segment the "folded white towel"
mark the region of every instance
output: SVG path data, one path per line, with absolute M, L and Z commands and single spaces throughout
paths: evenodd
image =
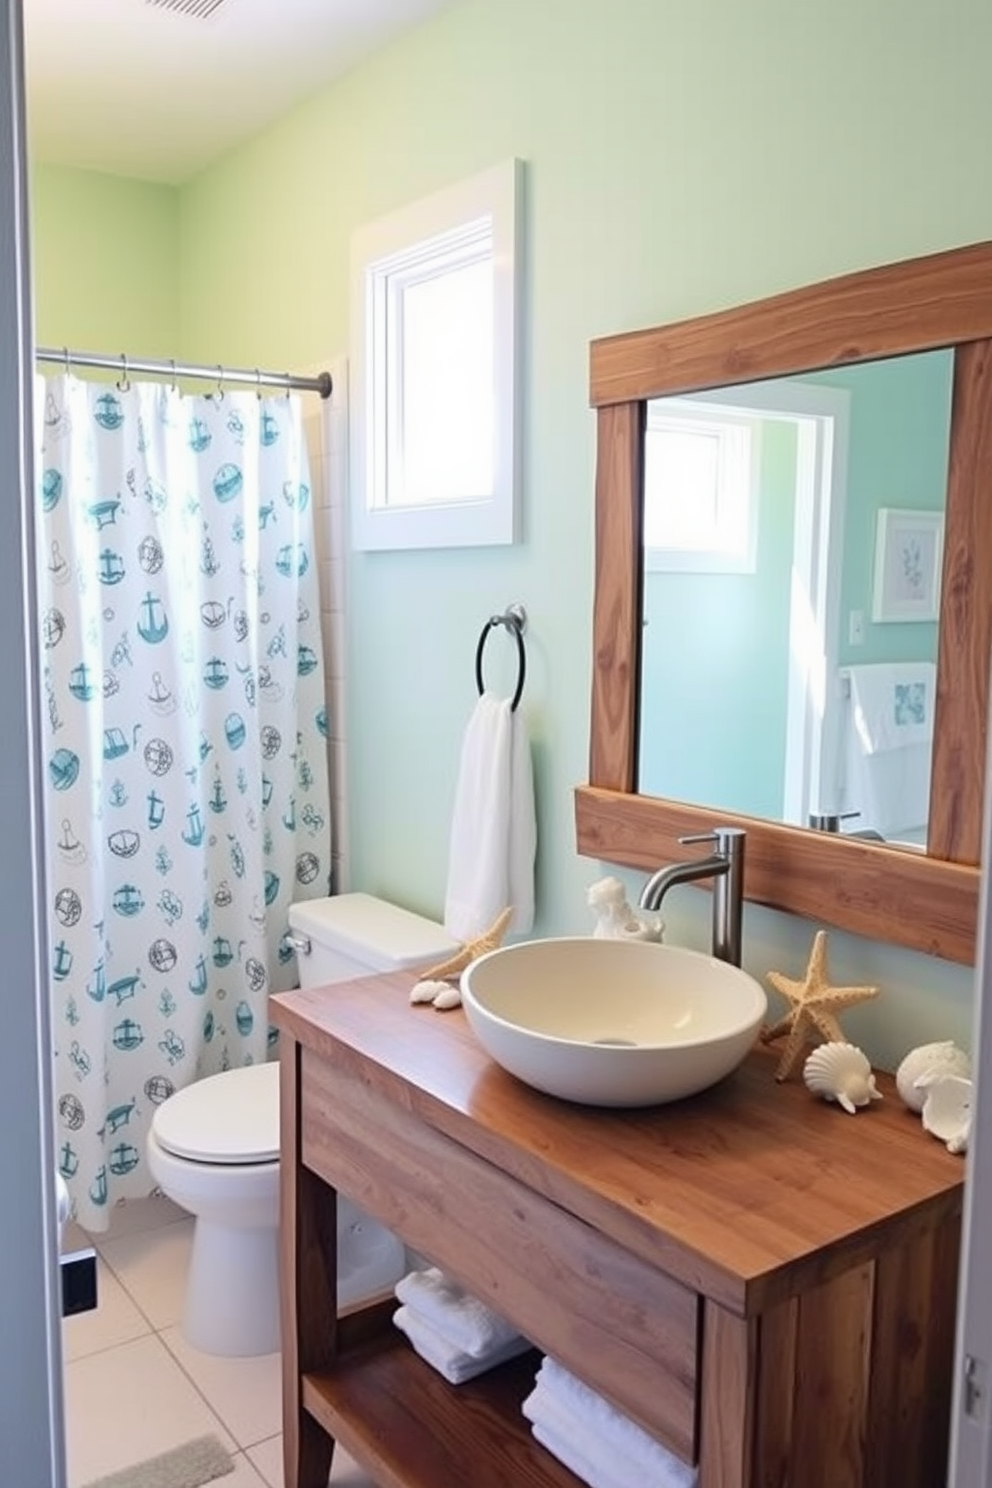
M 578 1451 L 592 1465 L 622 1462 L 629 1482 L 638 1482 L 638 1488 L 692 1488 L 696 1481 L 696 1471 L 552 1358 L 545 1357 L 538 1372 L 535 1389 L 523 1404 L 523 1414 L 535 1424 L 546 1425 L 552 1433 L 574 1442 Z
M 453 937 L 464 942 L 481 935 L 508 905 L 514 908 L 510 931 L 524 934 L 532 928 L 534 911 L 534 870 L 536 831 L 531 754 L 525 722 L 519 710 L 511 711 L 510 700 L 482 693 L 468 722 L 462 748 L 451 826 L 444 926 Z
M 634 1484 L 641 1488 L 642 1472 L 640 1465 L 616 1447 L 612 1438 L 600 1436 L 585 1429 L 572 1410 L 551 1396 L 538 1384 L 522 1404 L 522 1413 L 531 1422 L 534 1436 L 574 1472 L 594 1488 L 630 1488 Z
M 427 1322 L 452 1348 L 469 1356 L 480 1358 L 486 1356 L 494 1349 L 519 1339 L 521 1335 L 515 1327 L 477 1298 L 468 1293 L 436 1267 L 412 1271 L 397 1282 L 394 1289 L 397 1299 L 408 1306 Z
M 393 1323 L 409 1340 L 418 1354 L 450 1383 L 456 1385 L 464 1382 L 524 1352 L 531 1347 L 530 1342 L 518 1334 L 511 1340 L 488 1350 L 484 1355 L 470 1355 L 455 1348 L 422 1316 L 416 1313 L 408 1306 L 400 1306 L 393 1315 Z
M 605 1464 L 592 1462 L 573 1436 L 566 1436 L 541 1423 L 533 1423 L 532 1434 L 554 1457 L 591 1488 L 636 1488 L 642 1488 L 641 1479 L 624 1476 L 623 1469 L 615 1469 Z

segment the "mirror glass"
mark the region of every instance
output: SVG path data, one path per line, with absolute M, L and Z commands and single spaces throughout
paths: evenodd
M 643 625 L 639 706 L 638 791 L 804 827 L 816 813 L 833 829 L 925 849 L 935 688 L 940 570 L 950 431 L 953 352 L 939 350 L 683 396 L 652 399 L 647 405 L 644 459 Z

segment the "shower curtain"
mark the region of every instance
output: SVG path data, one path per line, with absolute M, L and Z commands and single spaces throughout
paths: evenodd
M 283 941 L 289 902 L 329 892 L 330 828 L 322 652 L 310 485 L 299 398 L 224 391 L 193 398 L 163 384 L 96 384 L 65 375 L 40 381 L 36 390 L 38 495 L 37 544 L 42 640 L 47 859 L 59 1167 L 70 1188 L 75 1216 L 89 1231 L 104 1230 L 112 1203 L 151 1192 L 144 1141 L 156 1105 L 192 1080 L 268 1057 L 267 993 L 296 984 L 293 957 Z

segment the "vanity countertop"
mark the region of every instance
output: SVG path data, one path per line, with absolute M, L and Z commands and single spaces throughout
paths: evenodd
M 904 1106 L 889 1075 L 878 1076 L 884 1099 L 852 1115 L 809 1094 L 799 1077 L 778 1084 L 773 1077 L 777 1054 L 758 1047 L 738 1070 L 709 1091 L 670 1106 L 611 1111 L 567 1103 L 534 1091 L 499 1068 L 477 1043 L 460 1008 L 445 1013 L 409 1003 L 410 973 L 370 977 L 330 988 L 280 993 L 271 999 L 273 1021 L 327 1065 L 415 1117 L 728 1312 L 748 1319 L 891 1248 L 910 1243 L 921 1228 L 960 1214 L 965 1163 L 924 1132 L 919 1118 Z

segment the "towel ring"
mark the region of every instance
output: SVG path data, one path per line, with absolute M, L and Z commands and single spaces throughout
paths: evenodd
M 483 655 L 488 636 L 493 628 L 504 627 L 513 635 L 516 642 L 518 658 L 518 675 L 516 687 L 511 700 L 511 712 L 516 710 L 522 696 L 526 673 L 526 656 L 523 637 L 526 614 L 522 606 L 513 604 L 504 614 L 491 616 L 482 629 L 476 650 L 475 669 L 478 692 L 481 696 L 485 690 L 482 667 Z

